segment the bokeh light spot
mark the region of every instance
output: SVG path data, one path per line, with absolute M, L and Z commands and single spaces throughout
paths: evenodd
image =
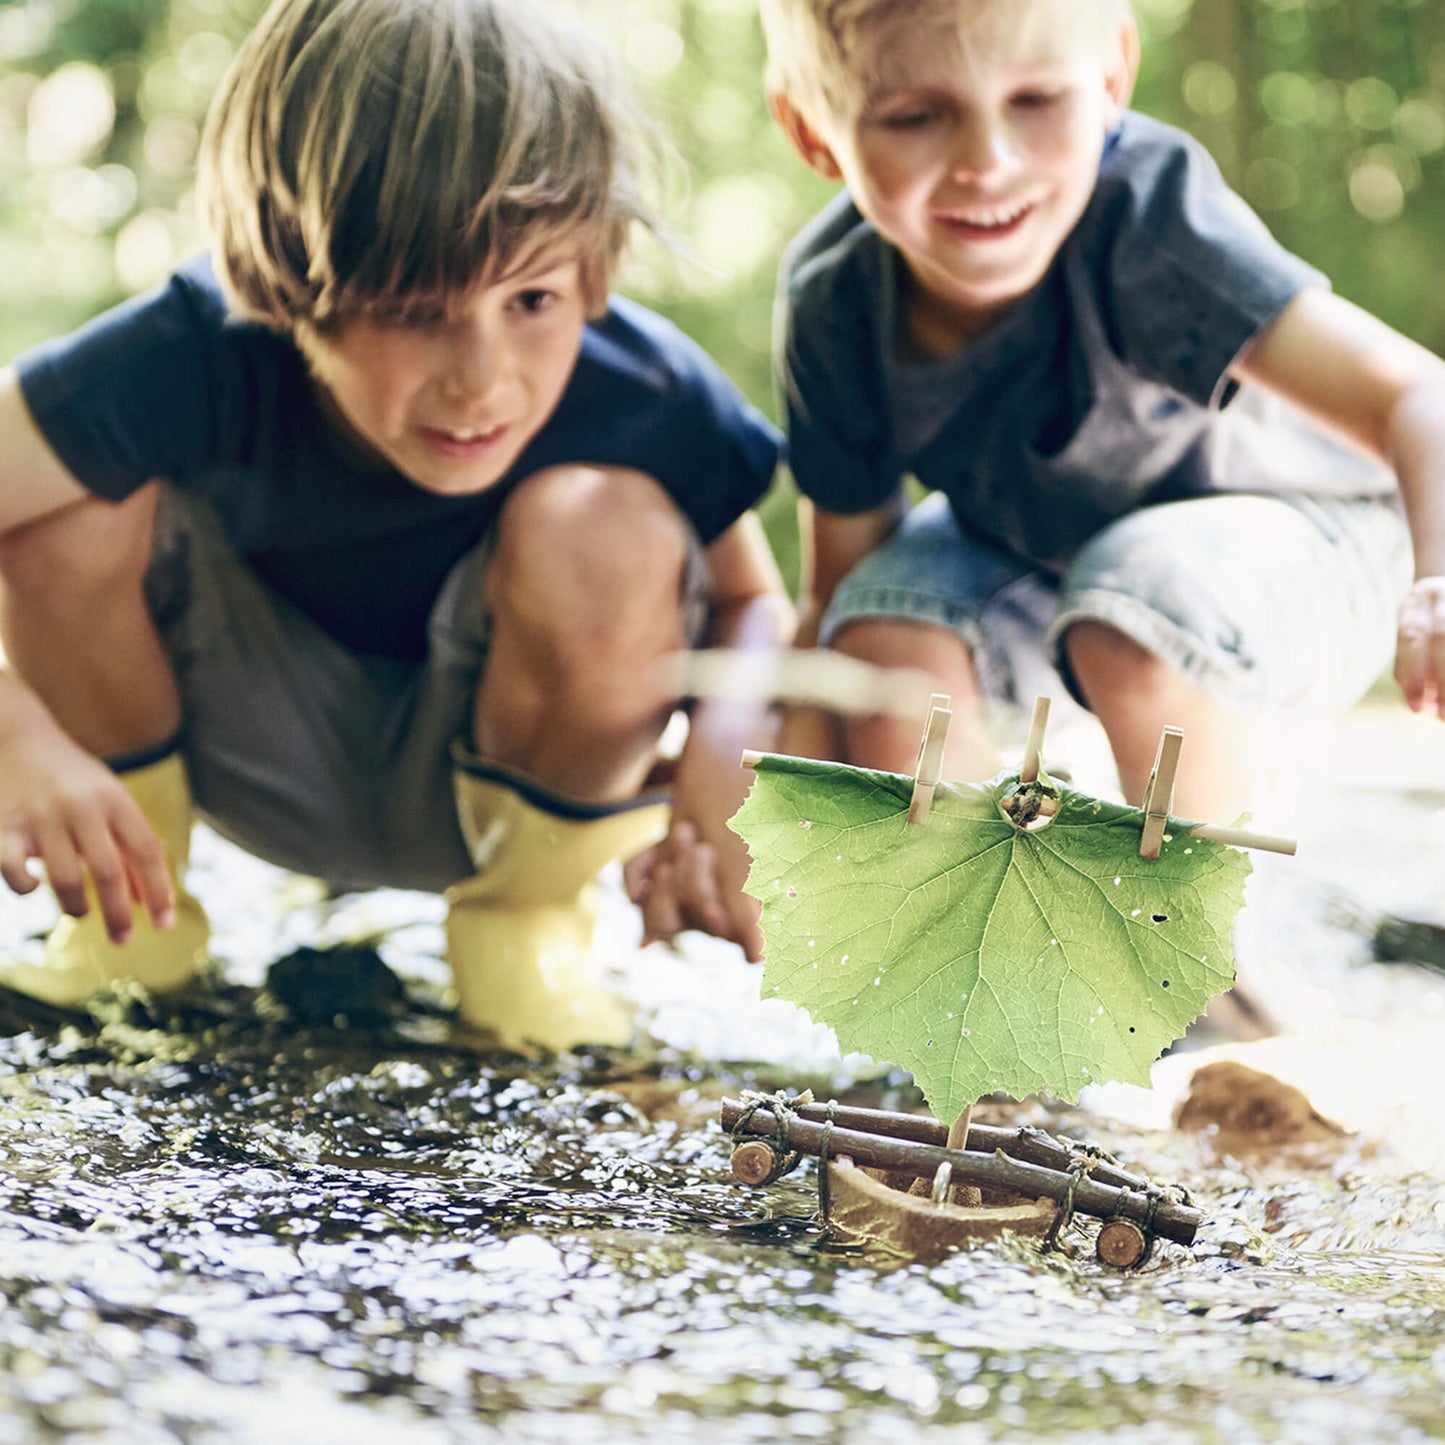
M 1184 73 L 1181 89 L 1185 101 L 1189 108 L 1201 116 L 1216 117 L 1228 114 L 1237 103 L 1238 89 L 1234 76 L 1221 65 L 1212 61 L 1199 61 L 1189 66 Z
M 101 148 L 109 137 L 115 121 L 115 103 L 109 79 L 101 68 L 85 62 L 72 61 L 57 69 L 35 87 L 28 104 L 27 155 L 33 167 L 43 170 L 80 164 Z
M 1368 220 L 1381 223 L 1391 221 L 1398 217 L 1404 208 L 1405 193 L 1403 184 L 1393 168 L 1377 158 L 1370 158 L 1353 168 L 1349 178 L 1349 194 L 1355 209 Z

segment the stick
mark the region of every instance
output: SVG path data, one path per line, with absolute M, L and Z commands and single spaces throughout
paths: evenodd
M 934 792 L 941 777 L 943 757 L 947 734 L 952 715 L 947 694 L 931 694 L 928 716 L 918 754 L 907 822 L 914 824 L 926 824 L 931 811 Z
M 1042 765 L 1042 746 L 1052 701 L 1047 696 L 1036 697 L 1019 773 L 1019 783 L 1030 783 L 1036 781 Z
M 851 715 L 888 715 L 915 719 L 925 707 L 933 685 L 930 676 L 914 668 L 884 668 L 823 649 L 763 650 L 705 649 L 667 655 L 657 664 L 658 686 L 681 697 L 716 697 L 730 700 L 781 701 L 820 707 Z
M 1254 833 L 1238 829 L 1205 823 L 1192 826 L 1187 831 L 1188 835 L 1237 847 L 1254 849 L 1292 856 L 1296 854 L 1298 845 L 1296 840 Z
M 961 1111 L 947 1132 L 945 1147 L 951 1151 L 966 1151 L 969 1134 L 972 1109 L 971 1105 Z M 961 1202 L 961 1192 L 962 1186 L 955 1184 L 947 1189 L 947 1197 L 954 1202 Z
M 1015 1159 L 999 1150 L 991 1155 L 892 1140 L 835 1126 L 828 1132 L 827 1145 L 830 1156 L 845 1155 L 859 1165 L 932 1179 L 942 1163 L 949 1163 L 954 1181 L 1029 1198 L 1045 1197 L 1061 1202 L 1068 1200 L 1074 1210 L 1102 1218 L 1124 1217 L 1146 1225 L 1163 1237 L 1185 1245 L 1192 1243 L 1203 1220 L 1199 1211 L 1177 1201 L 1106 1185 L 1086 1175 L 1042 1167 Z M 822 1153 L 825 1126 L 793 1117 L 787 1121 L 788 1146 L 815 1156 Z M 776 1136 L 778 1123 L 772 1113 L 760 1109 L 749 1117 L 746 1133 Z
M 831 1117 L 836 1127 L 861 1131 L 886 1139 L 948 1147 L 948 1131 L 942 1123 L 929 1116 L 822 1103 L 799 1105 L 793 1110 L 799 1119 L 822 1124 Z M 994 1153 L 997 1149 L 1019 1160 L 1062 1171 L 1068 1170 L 1077 1156 L 1067 1146 L 1038 1129 L 1007 1129 L 971 1122 L 965 1148 L 974 1152 Z M 1144 1190 L 1147 1182 L 1108 1161 L 1098 1160 L 1091 1171 L 1092 1178 L 1117 1188 Z M 735 1100 L 722 1101 L 721 1126 L 729 1131 L 736 1125 L 742 1106 Z
M 1146 816 L 1141 831 L 1139 856 L 1154 861 L 1159 857 L 1173 799 L 1175 780 L 1183 735 L 1180 729 L 1166 726 L 1163 730 L 1154 763 L 1141 805 Z

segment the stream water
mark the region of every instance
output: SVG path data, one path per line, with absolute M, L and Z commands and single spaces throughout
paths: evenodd
M 1301 1007 L 1295 1054 L 1333 1083 L 1353 1134 L 1280 1152 L 1223 1151 L 1217 1137 L 1170 1128 L 1168 1081 L 1152 1092 L 1102 1090 L 1079 1106 L 996 1106 L 998 1116 L 1101 1144 L 1135 1172 L 1187 1186 L 1208 1221 L 1191 1249 L 1162 1243 L 1142 1270 L 1122 1275 L 1099 1264 L 1081 1230 L 1063 1254 L 1005 1241 L 923 1268 L 837 1245 L 820 1229 L 812 1163 L 759 1191 L 733 1181 L 717 1104 L 743 1088 L 801 1088 L 888 1108 L 919 1104 L 905 1076 L 833 1050 L 828 1037 L 781 1003 L 758 1003 L 756 974 L 722 946 L 639 953 L 629 977 L 652 1041 L 639 1049 L 531 1061 L 487 1052 L 452 1027 L 441 1007 L 437 900 L 402 894 L 330 901 L 200 835 L 198 888 L 215 921 L 220 975 L 169 1006 L 120 997 L 77 1021 L 6 1008 L 0 1028 L 0 1443 L 63 1439 L 134 1445 L 442 1441 L 872 1442 L 1077 1441 L 1408 1441 L 1445 1439 L 1445 1169 L 1433 1123 L 1431 1031 L 1445 1027 L 1445 979 L 1368 958 L 1372 911 L 1439 906 L 1445 788 L 1363 780 L 1332 791 L 1313 861 L 1285 874 L 1271 902 L 1281 979 Z M 345 1017 L 313 989 L 266 985 L 268 964 L 294 947 L 373 930 L 407 997 L 377 987 Z M 28 902 L 3 914 L 0 947 L 26 948 L 37 917 Z M 1376 865 L 1362 886 L 1356 849 Z

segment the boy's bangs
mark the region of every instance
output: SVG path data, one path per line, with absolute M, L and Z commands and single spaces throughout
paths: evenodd
M 886 68 L 893 49 L 890 39 L 902 23 L 912 32 L 927 29 L 950 38 L 960 59 L 968 65 L 1001 56 L 1032 61 L 1069 61 L 1091 54 L 1111 42 L 1130 13 L 1128 0 L 965 0 L 881 0 L 866 9 L 845 43 L 851 48 L 854 73 L 866 82 L 875 82 Z
M 582 37 L 509 0 L 299 0 L 273 9 L 237 58 L 203 146 L 201 189 L 222 277 L 240 308 L 280 330 L 303 324 L 323 328 L 416 299 L 448 297 L 510 273 L 543 247 L 565 243 L 580 260 L 589 307 L 599 310 L 630 222 L 651 216 L 636 188 L 637 164 L 650 155 L 651 131 L 611 66 Z
M 371 114 L 385 116 L 386 134 L 352 137 L 351 151 L 367 158 L 345 187 L 331 187 L 333 220 L 310 248 L 317 323 L 409 295 L 453 295 L 510 273 L 538 251 L 565 239 L 581 254 L 611 265 L 626 221 L 618 221 L 618 162 L 610 129 L 584 86 L 567 87 L 523 55 L 507 76 L 479 74 L 463 51 L 462 59 L 430 49 L 422 64 L 408 65 L 404 54 L 389 85 L 391 105 L 373 104 Z
M 1111 42 L 1131 14 L 1130 0 L 763 0 L 769 47 L 770 86 L 796 98 L 820 97 L 834 112 L 844 112 L 885 81 L 900 26 L 907 35 L 926 29 L 950 38 L 963 63 L 1001 54 L 1039 58 L 1073 59 L 1084 49 Z
M 487 194 L 472 208 L 448 203 L 449 195 L 465 194 L 465 189 L 414 197 L 412 205 L 372 209 L 364 187 L 352 205 L 353 216 L 340 221 L 310 267 L 316 299 L 312 320 L 321 327 L 357 314 L 404 309 L 411 299 L 453 297 L 517 274 L 544 252 L 565 249 L 581 261 L 584 281 L 605 290 L 605 277 L 622 246 L 628 217 L 617 213 L 607 188 L 585 184 L 559 191 L 535 183 L 518 185 L 501 194 Z

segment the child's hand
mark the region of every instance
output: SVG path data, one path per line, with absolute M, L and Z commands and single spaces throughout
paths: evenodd
M 56 728 L 15 730 L 0 737 L 0 876 L 12 891 L 22 895 L 32 892 L 40 881 L 28 866 L 31 859 L 39 859 L 63 912 L 79 917 L 89 912 L 84 879 L 89 875 L 110 939 L 123 944 L 131 933 L 134 902 L 142 903 L 157 929 L 169 928 L 175 917 L 174 894 L 160 843 L 138 806 L 115 774 Z
M 1445 576 L 1419 578 L 1408 593 L 1400 613 L 1395 676 L 1408 705 L 1417 712 L 1433 709 L 1445 721 Z
M 643 943 L 670 940 L 687 929 L 698 929 L 738 944 L 751 962 L 762 958 L 762 936 L 757 921 L 759 905 L 741 891 L 747 870 L 747 854 L 740 840 L 731 834 L 716 844 L 701 836 L 696 825 L 685 819 L 677 819 L 664 841 L 627 863 L 624 872 L 629 895 L 642 912 L 644 927 Z

